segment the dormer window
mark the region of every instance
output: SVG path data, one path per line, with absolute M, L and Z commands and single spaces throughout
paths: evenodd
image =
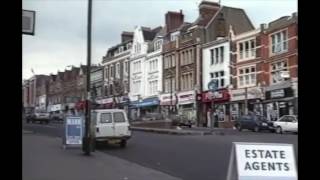
M 155 40 L 154 46 L 154 50 L 159 50 L 161 48 L 162 44 L 162 40 L 157 40 L 156 42 Z
M 119 46 L 119 53 L 123 52 L 124 48 L 122 45 L 120 48 Z
M 132 45 L 133 44 L 129 43 L 127 45 L 127 49 L 131 49 Z

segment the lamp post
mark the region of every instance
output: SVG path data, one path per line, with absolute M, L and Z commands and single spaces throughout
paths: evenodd
M 88 17 L 87 36 L 87 73 L 86 82 L 87 80 L 86 86 L 87 96 L 86 94 L 85 121 L 85 134 L 83 138 L 83 144 L 82 151 L 83 149 L 85 155 L 90 155 L 90 154 L 92 150 L 92 145 L 90 129 L 91 124 L 90 121 L 90 104 L 89 106 L 90 100 L 90 84 L 91 56 L 91 37 L 92 17 L 92 0 L 88 0 Z

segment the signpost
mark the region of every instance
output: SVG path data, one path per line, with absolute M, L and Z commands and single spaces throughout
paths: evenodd
M 297 173 L 293 144 L 262 143 L 252 143 L 234 142 L 233 145 L 230 157 L 229 166 L 227 177 L 227 180 L 272 180 L 297 180 Z
M 81 148 L 82 144 L 83 132 L 84 128 L 83 123 L 83 118 L 80 116 L 67 116 L 65 119 L 65 134 L 63 143 L 64 147 L 64 148 L 69 147 L 74 147 Z

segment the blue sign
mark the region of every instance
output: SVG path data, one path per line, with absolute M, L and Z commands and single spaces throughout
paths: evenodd
M 218 84 L 220 82 L 216 79 L 211 80 L 208 84 L 208 89 L 213 92 L 214 90 L 215 92 L 218 88 Z
M 158 105 L 159 103 L 159 99 L 157 98 L 148 98 L 150 99 L 145 99 L 141 102 L 137 101 L 131 102 L 131 104 L 130 104 L 133 108 L 137 108 L 142 107 L 151 106 Z
M 68 116 L 67 118 L 66 116 L 65 127 L 65 144 L 68 145 L 80 145 L 82 144 L 83 130 L 83 121 L 81 117 L 79 116 Z

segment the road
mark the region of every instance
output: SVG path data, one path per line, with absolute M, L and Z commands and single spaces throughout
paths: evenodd
M 294 144 L 295 151 L 297 159 L 298 150 L 297 147 L 298 143 L 297 140 L 298 136 L 293 134 L 276 134 L 265 132 L 256 133 L 247 131 L 223 135 L 190 136 L 183 136 L 160 134 L 141 132 L 133 132 L 133 137 L 129 141 L 126 149 L 122 149 L 114 145 L 99 147 L 99 150 L 105 153 L 133 162 L 137 164 L 163 172 L 172 176 L 187 180 L 195 180 L 199 179 L 204 180 L 224 180 L 226 176 L 232 142 L 257 142 L 280 143 L 285 143 Z M 45 134 L 51 136 L 62 136 L 63 132 L 63 128 L 62 124 L 36 125 L 24 124 L 23 127 L 28 130 L 31 130 L 37 133 Z

